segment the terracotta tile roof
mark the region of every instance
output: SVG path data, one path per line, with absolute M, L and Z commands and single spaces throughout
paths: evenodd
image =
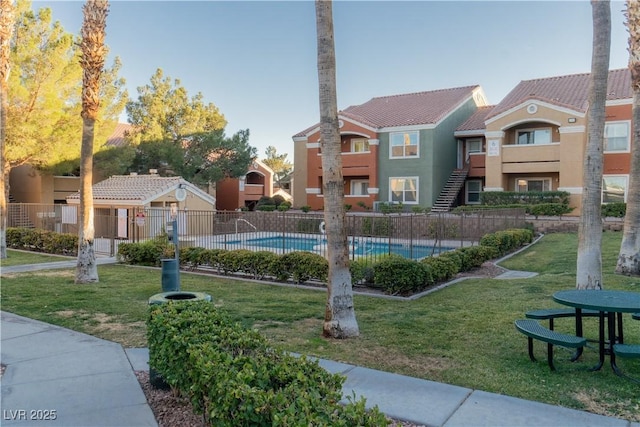
M 94 202 L 105 201 L 124 201 L 142 204 L 148 203 L 151 200 L 176 188 L 180 184 L 188 185 L 192 187 L 188 182 L 180 177 L 162 177 L 158 175 L 116 175 L 97 183 L 92 186 Z M 79 200 L 80 196 L 78 192 L 67 197 L 67 200 Z
M 120 147 L 126 145 L 125 133 L 132 129 L 132 125 L 128 123 L 118 123 L 114 131 L 111 136 L 107 139 L 106 146 L 109 147 Z
M 456 132 L 462 132 L 479 131 L 480 133 L 484 133 L 485 127 L 485 122 L 487 115 L 491 112 L 495 105 L 488 106 L 483 106 L 478 108 L 478 110 L 464 122 L 456 128 Z
M 537 100 L 582 112 L 586 112 L 588 105 L 588 89 L 590 73 L 585 73 L 521 81 L 490 113 L 486 119 L 496 116 L 529 100 Z M 609 71 L 607 100 L 629 99 L 633 97 L 631 87 L 630 74 L 627 68 Z
M 388 96 L 373 98 L 362 105 L 350 106 L 338 114 L 357 122 L 377 129 L 391 127 L 434 124 L 441 120 L 463 101 L 472 96 L 474 91 L 481 87 L 477 85 L 463 87 L 421 92 Z M 316 124 L 298 133 L 293 138 L 305 136 L 320 125 Z

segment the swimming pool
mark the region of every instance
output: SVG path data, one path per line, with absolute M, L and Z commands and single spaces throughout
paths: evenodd
M 360 256 L 390 254 L 390 253 L 400 255 L 406 258 L 418 259 L 454 249 L 453 247 L 445 247 L 403 243 L 392 243 L 365 238 L 349 238 L 349 250 L 351 255 Z M 267 250 L 275 250 L 282 253 L 290 251 L 308 251 L 325 255 L 327 248 L 326 238 L 314 237 L 280 236 L 272 236 L 270 237 L 252 238 L 244 240 L 238 240 L 228 241 L 227 244 L 260 248 Z

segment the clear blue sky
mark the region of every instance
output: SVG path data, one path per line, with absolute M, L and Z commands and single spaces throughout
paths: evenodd
M 363 103 L 373 97 L 480 84 L 491 104 L 498 103 L 519 81 L 544 77 L 589 72 L 591 65 L 592 24 L 591 6 L 588 0 L 560 1 L 443 1 L 338 1 L 333 6 L 337 65 L 338 109 Z M 228 121 L 227 135 L 248 127 L 251 132 L 250 141 L 262 159 L 267 146 L 273 145 L 293 162 L 292 135 L 319 121 L 316 56 L 315 10 L 313 1 L 228 1 L 173 2 L 153 1 L 112 1 L 107 23 L 107 43 L 113 56 L 118 55 L 124 64 L 120 75 L 126 78 L 130 97 L 137 98 L 137 87 L 147 84 L 157 68 L 163 69 L 165 75 L 179 79 L 191 96 L 201 91 L 206 101 L 217 105 Z M 612 39 L 610 69 L 627 67 L 627 35 L 623 17 L 624 2 L 612 2 Z M 82 23 L 82 1 L 33 1 L 33 8 L 51 7 L 54 20 L 59 20 L 67 31 L 78 34 Z

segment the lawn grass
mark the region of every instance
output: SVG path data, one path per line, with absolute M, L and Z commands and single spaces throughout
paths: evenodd
M 530 309 L 558 306 L 550 298 L 555 291 L 575 288 L 577 234 L 552 234 L 544 237 L 539 243 L 501 264 L 506 268 L 540 272 L 535 278 L 510 280 L 476 279 L 463 281 L 414 301 L 399 301 L 358 295 L 354 299 L 361 336 L 351 340 L 332 340 L 321 337 L 326 292 L 190 274 L 181 274 L 182 290 L 207 292 L 213 296 L 215 304 L 245 325 L 259 329 L 277 345 L 291 351 L 446 383 L 640 421 L 639 386 L 614 374 L 608 365 L 594 373 L 586 370 L 597 362 L 597 350 L 588 348 L 578 363 L 569 362 L 570 351 L 558 348 L 556 354 L 557 372 L 551 372 L 546 363 L 545 344 L 536 343 L 535 351 L 539 358 L 539 363 L 532 363 L 527 356 L 526 338 L 515 330 L 513 322 Z M 52 271 L 3 276 L 1 294 L 3 310 L 52 323 L 122 343 L 126 346 L 146 346 L 145 324 L 148 297 L 161 291 L 161 272 L 157 269 L 112 265 L 99 267 L 100 283 L 91 285 L 73 285 L 74 272 L 70 270 Z M 603 268 L 605 288 L 640 292 L 640 279 L 613 275 L 621 237 L 621 233 L 605 233 L 603 237 Z M 640 343 L 640 323 L 625 315 L 625 336 L 628 342 Z M 640 378 L 640 361 L 619 360 L 619 366 Z M 585 332 L 590 339 L 597 336 L 596 318 L 585 319 Z M 572 319 L 561 319 L 555 322 L 557 331 L 572 332 Z
M 1 267 L 27 264 L 31 264 L 61 261 L 75 259 L 72 257 L 44 254 L 33 252 L 13 250 L 7 250 L 7 258 L 0 260 Z

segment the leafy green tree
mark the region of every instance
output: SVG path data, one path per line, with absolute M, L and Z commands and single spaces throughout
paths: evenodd
M 8 78 L 10 71 L 10 41 L 12 36 L 14 25 L 14 9 L 13 0 L 0 0 L 0 35 L 0 164 L 4 169 L 5 165 L 5 142 L 8 102 Z M 7 208 L 8 188 L 6 184 L 4 173 L 0 173 L 0 187 L 3 193 L 0 199 L 0 259 L 7 258 L 6 232 L 7 226 Z
M 249 129 L 240 131 L 230 137 L 226 137 L 224 131 L 220 129 L 214 131 L 185 136 L 180 144 L 172 141 L 143 142 L 137 148 L 133 169 L 139 172 L 145 172 L 151 169 L 157 169 L 159 174 L 169 176 L 178 175 L 191 182 L 198 185 L 205 185 L 216 182 L 224 178 L 238 178 L 245 175 L 251 162 L 256 158 L 256 148 L 249 146 Z
M 274 178 L 276 183 L 279 187 L 282 187 L 283 180 L 288 177 L 291 172 L 293 168 L 293 164 L 287 160 L 287 154 L 278 154 L 276 148 L 273 146 L 268 146 L 265 152 L 266 158 L 262 161 L 273 170 L 275 174 Z
M 134 128 L 129 138 L 136 150 L 136 155 L 131 167 L 132 171 L 144 173 L 151 169 L 157 169 L 159 174 L 169 176 L 178 175 L 191 182 L 201 185 L 205 185 L 229 177 L 236 178 L 245 175 L 251 162 L 256 156 L 256 150 L 248 144 L 250 130 L 242 130 L 230 137 L 225 136 L 224 129 L 226 121 L 215 105 L 211 103 L 205 104 L 202 93 L 190 98 L 178 79 L 173 80 L 165 76 L 159 68 L 151 78 L 150 84 L 138 88 L 138 100 L 129 102 L 126 107 L 129 120 Z
M 79 44 L 72 34 L 66 32 L 59 22 L 52 22 L 51 9 L 44 8 L 34 12 L 29 0 L 19 0 L 16 5 L 16 22 L 10 48 L 10 61 L 13 70 L 9 76 L 9 106 L 7 112 L 4 173 L 7 183 L 11 168 L 27 164 L 50 173 L 62 173 L 77 169 L 79 164 L 82 129 L 81 107 L 82 71 L 79 60 Z M 117 58 L 111 67 L 106 69 L 101 78 L 100 98 L 103 106 L 98 115 L 95 128 L 96 150 L 105 142 L 116 126 L 118 117 L 125 105 L 128 95 L 124 87 L 124 79 L 118 77 L 121 63 Z
M 181 86 L 180 80 L 176 79 L 172 81 L 170 77 L 164 77 L 162 69 L 157 69 L 149 84 L 137 88 L 139 100 L 127 102 L 126 109 L 129 121 L 133 126 L 133 130 L 130 136 L 131 141 L 136 145 L 142 142 L 155 141 L 172 141 L 180 144 L 185 136 L 222 129 L 226 126 L 226 120 L 215 105 L 211 103 L 205 104 L 201 92 L 190 98 L 185 88 Z

